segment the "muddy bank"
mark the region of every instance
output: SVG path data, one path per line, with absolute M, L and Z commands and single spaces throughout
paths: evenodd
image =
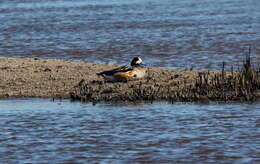
M 13 97 L 24 97 L 65 98 L 70 98 L 70 93 L 75 92 L 75 88 L 82 79 L 93 87 L 99 90 L 99 92 L 93 92 L 93 97 L 96 93 L 96 97 L 101 100 L 109 95 L 110 97 L 119 96 L 124 93 L 121 91 L 128 91 L 131 86 L 135 86 L 141 82 L 149 82 L 153 81 L 153 83 L 147 83 L 147 85 L 157 85 L 157 83 L 161 84 L 176 83 L 176 87 L 185 81 L 192 82 L 197 75 L 197 71 L 191 71 L 169 70 L 157 68 L 149 68 L 152 78 L 139 81 L 132 81 L 128 83 L 105 83 L 102 77 L 98 77 L 95 73 L 118 67 L 117 65 L 107 64 L 89 63 L 77 62 L 73 61 L 55 60 L 35 58 L 0 58 L 0 98 Z M 121 89 L 114 89 L 119 88 Z
M 105 82 L 103 78 L 96 75 L 95 73 L 118 67 L 118 65 L 107 64 L 89 63 L 70 61 L 33 58 L 0 58 L 0 98 L 15 97 L 33 97 L 56 98 L 71 98 L 75 100 L 96 102 L 101 101 L 131 101 L 148 100 L 152 101 L 157 100 L 182 101 L 200 101 L 217 100 L 219 101 L 254 100 L 259 98 L 259 74 L 254 74 L 254 83 L 249 82 L 242 76 L 239 78 L 234 76 L 238 72 L 225 72 L 225 77 L 222 72 L 202 71 L 189 71 L 148 67 L 148 74 L 143 80 L 134 80 L 126 82 Z M 245 86 L 250 86 L 249 88 Z
M 112 68 L 112 65 L 104 65 L 92 63 L 87 63 L 75 62 L 60 60 L 54 60 L 34 58 L 0 58 L 0 98 L 11 97 L 42 97 L 47 98 L 51 97 L 60 98 L 69 98 L 73 87 L 82 79 L 89 80 L 98 80 L 98 78 L 95 74 L 95 72 L 100 71 L 106 68 Z

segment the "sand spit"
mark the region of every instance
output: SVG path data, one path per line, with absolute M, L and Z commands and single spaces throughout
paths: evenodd
M 118 67 L 118 65 L 107 64 L 89 63 L 70 61 L 33 58 L 0 58 L 0 98 L 17 97 L 32 97 L 55 98 L 69 98 L 86 102 L 113 101 L 134 101 L 145 100 L 152 101 L 157 100 L 180 101 L 196 101 L 221 100 L 219 101 L 254 100 L 259 98 L 259 76 L 252 75 L 255 79 L 253 85 L 250 84 L 250 88 L 245 88 L 250 83 L 244 77 L 239 78 L 233 77 L 235 73 L 225 72 L 223 78 L 223 72 L 201 71 L 189 71 L 149 67 L 147 77 L 141 80 L 134 80 L 126 82 L 105 82 L 103 78 L 96 75 L 95 73 Z M 243 83 L 240 87 L 241 79 Z
M 111 96 L 115 95 L 120 96 L 118 92 L 108 91 L 116 87 L 120 86 L 122 90 L 129 90 L 128 86 L 134 86 L 140 83 L 140 81 L 133 81 L 126 83 L 106 83 L 102 78 L 97 76 L 96 73 L 99 72 L 117 67 L 118 65 L 107 64 L 89 63 L 70 61 L 46 59 L 34 58 L 0 58 L 0 98 L 13 97 L 23 97 L 64 98 L 70 98 L 70 93 L 75 91 L 75 88 L 82 79 L 89 84 L 100 89 L 99 93 L 104 93 L 106 96 L 110 92 Z M 176 83 L 176 86 L 185 81 L 190 82 L 194 80 L 198 72 L 196 71 L 184 71 L 168 69 L 154 68 L 149 68 L 150 72 L 154 78 L 141 80 L 141 82 L 149 81 L 153 80 L 154 85 L 158 83 L 162 84 L 167 83 Z
M 82 79 L 89 80 L 97 80 L 98 78 L 95 74 L 95 72 L 103 70 L 105 68 L 111 68 L 114 66 L 93 63 L 71 62 L 73 61 L 56 60 L 33 58 L 0 58 L 0 98 L 13 97 L 25 97 L 62 98 L 70 98 L 70 93 L 75 85 Z

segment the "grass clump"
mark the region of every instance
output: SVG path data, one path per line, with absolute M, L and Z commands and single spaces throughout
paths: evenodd
M 197 94 L 197 98 L 202 97 L 206 97 L 210 100 L 217 101 L 255 101 L 259 99 L 260 87 L 260 77 L 259 66 L 253 66 L 252 62 L 252 58 L 250 56 L 250 49 L 249 53 L 246 57 L 240 70 L 234 71 L 232 68 L 231 71 L 225 71 L 225 64 L 223 61 L 222 67 L 222 71 L 219 73 L 202 72 L 198 74 L 198 77 L 194 85 L 189 91 Z M 196 97 L 193 98 L 196 99 Z

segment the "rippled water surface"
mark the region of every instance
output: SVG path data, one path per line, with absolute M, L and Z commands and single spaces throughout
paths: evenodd
M 247 163 L 260 163 L 260 104 L 211 104 L 207 105 L 191 104 L 175 104 L 157 103 L 152 105 L 148 104 L 128 105 L 115 105 L 101 104 L 94 106 L 90 104 L 72 103 L 68 101 L 57 102 L 41 99 L 18 99 L 14 100 L 0 100 L 0 163 L 92 163 L 96 162 L 103 163 L 143 163 L 147 162 L 156 163 L 234 163 L 238 164 Z
M 128 64 L 129 60 L 134 56 L 139 55 L 143 57 L 147 64 L 154 66 L 167 67 L 183 69 L 190 67 L 194 67 L 194 69 L 219 69 L 221 61 L 234 61 L 236 64 L 248 50 L 248 45 L 252 45 L 254 55 L 260 56 L 260 0 L 254 0 L 137 0 L 45 0 L 0 0 L 0 56 L 17 57 L 35 57 L 54 58 L 78 60 L 92 62 L 108 62 L 120 64 Z

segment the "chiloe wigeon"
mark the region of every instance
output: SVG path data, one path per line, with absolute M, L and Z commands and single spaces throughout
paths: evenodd
M 124 66 L 114 69 L 97 73 L 97 75 L 101 75 L 103 77 L 108 81 L 126 81 L 130 79 L 138 79 L 143 78 L 146 74 L 146 67 L 142 65 L 142 59 L 139 57 L 134 57 L 132 61 L 131 62 L 131 66 Z

